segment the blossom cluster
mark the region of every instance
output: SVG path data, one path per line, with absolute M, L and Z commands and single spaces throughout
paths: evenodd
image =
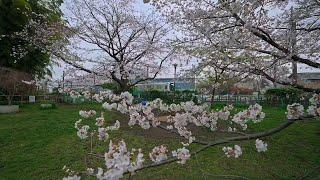
M 288 105 L 287 108 L 287 118 L 292 120 L 296 120 L 299 119 L 304 116 L 304 106 L 298 103 L 293 103 L 295 104 Z M 320 94 L 313 94 L 313 95 L 309 100 L 310 105 L 307 109 L 307 114 L 311 116 L 319 116 L 320 114 Z
M 172 151 L 172 155 L 173 157 L 177 157 L 179 159 L 178 163 L 183 164 L 185 164 L 188 159 L 189 159 L 191 155 L 189 151 L 189 150 L 184 147 L 182 148 L 180 148 L 174 151 Z
M 114 142 L 110 141 L 109 146 L 109 150 L 105 154 L 105 164 L 108 169 L 107 171 L 103 172 L 103 168 L 98 168 L 98 172 L 96 175 L 98 179 L 118 179 L 122 178 L 124 173 L 129 172 L 133 172 L 138 169 L 142 167 L 142 162 L 143 164 L 144 160 L 141 148 L 137 151 L 133 148 L 130 153 L 127 149 L 126 143 L 122 140 L 117 143 L 112 143 Z M 134 158 L 133 154 L 136 154 L 135 159 Z
M 74 99 L 79 98 L 81 96 L 80 93 L 74 90 L 73 90 L 69 93 L 71 98 Z
M 157 146 L 152 149 L 152 152 L 149 153 L 150 158 L 153 162 L 158 163 L 162 161 L 167 160 L 168 157 L 167 156 L 168 151 L 166 146 L 162 145 L 161 146 Z
M 77 134 L 80 139 L 86 139 L 88 136 L 88 130 L 91 128 L 87 125 L 85 125 L 80 128 L 78 130 Z
M 304 115 L 304 108 L 301 104 L 297 103 L 293 103 L 295 104 L 288 105 L 287 108 L 287 118 L 291 120 L 293 120 L 298 119 Z
M 238 130 L 236 128 L 228 127 L 228 130 L 226 131 L 231 132 L 236 132 Z
M 230 112 L 234 106 L 227 106 L 218 111 L 208 111 L 207 105 L 197 105 L 191 101 L 178 104 L 167 105 L 160 99 L 156 99 L 146 104 L 132 104 L 132 95 L 126 92 L 119 95 L 113 95 L 109 90 L 98 94 L 95 98 L 103 99 L 102 104 L 103 109 L 110 110 L 116 110 L 128 116 L 129 117 L 128 126 L 138 125 L 145 129 L 158 126 L 162 123 L 166 124 L 167 129 L 174 130 L 189 141 L 186 143 L 182 143 L 184 147 L 176 150 L 172 151 L 172 157 L 176 157 L 179 160 L 178 163 L 185 164 L 191 155 L 189 151 L 186 147 L 190 144 L 195 141 L 195 137 L 188 128 L 189 124 L 206 127 L 216 131 L 218 120 L 225 121 L 231 118 L 231 122 L 239 125 L 245 130 L 247 127 L 247 122 L 251 121 L 255 123 L 261 122 L 265 116 L 260 105 L 256 104 L 232 116 Z M 124 176 L 122 175 L 128 172 L 133 173 L 138 169 L 143 167 L 144 157 L 141 149 L 128 151 L 126 144 L 123 140 L 116 143 L 110 140 L 108 151 L 104 155 L 105 159 L 106 169 L 102 168 L 97 168 L 97 173 L 91 168 L 88 169 L 88 173 L 93 175 L 100 179 L 118 179 Z M 117 130 L 120 128 L 120 122 L 116 121 L 114 125 L 106 126 L 103 111 L 99 117 L 93 117 L 97 114 L 95 110 L 83 111 L 82 109 L 78 114 L 84 119 L 95 118 L 95 124 L 97 127 L 97 131 L 88 132 L 92 129 L 87 125 L 83 125 L 82 118 L 75 122 L 75 127 L 78 131 L 77 134 L 80 139 L 87 139 L 89 135 L 97 137 L 100 141 L 107 141 L 109 137 L 108 131 Z M 160 163 L 168 159 L 168 148 L 163 145 L 155 146 L 149 154 L 150 160 L 156 163 Z M 288 119 L 297 118 L 303 115 L 303 107 L 299 104 L 293 104 L 288 106 Z M 238 144 L 233 147 L 224 147 L 223 150 L 226 156 L 237 158 L 242 155 L 242 149 Z M 266 152 L 268 144 L 256 138 L 255 145 L 258 152 Z M 169 114 L 165 121 L 156 118 L 157 113 Z M 318 96 L 313 96 L 312 103 L 317 105 L 319 101 Z M 237 132 L 236 128 L 229 127 L 227 132 Z M 79 176 L 70 176 L 66 178 L 76 178 Z
M 267 143 L 265 143 L 261 140 L 260 139 L 256 139 L 255 144 L 256 148 L 258 152 L 263 152 L 267 151 Z
M 107 110 L 114 110 L 112 109 L 116 110 L 117 108 L 117 103 L 114 103 L 110 104 L 107 102 L 106 102 L 102 104 L 102 107 Z
M 255 123 L 261 122 L 265 117 L 265 113 L 263 112 L 262 111 L 262 106 L 258 105 L 260 104 L 256 104 L 254 105 L 250 105 L 250 107 L 249 108 L 234 115 L 232 119 L 233 122 L 241 126 L 243 130 L 246 130 L 247 128 L 247 124 L 245 124 L 251 120 Z
M 72 176 L 64 177 L 63 180 L 79 180 L 82 178 L 80 176 L 74 175 Z
M 312 116 L 319 116 L 320 114 L 320 94 L 315 94 L 309 99 L 310 105 L 307 110 L 308 114 Z
M 90 99 L 91 98 L 91 94 L 90 91 L 85 91 L 81 93 L 83 94 L 81 95 L 83 95 L 85 99 Z
M 109 134 L 106 132 L 109 131 L 118 130 L 120 127 L 120 123 L 117 119 L 114 125 L 105 127 L 105 128 L 101 126 L 103 126 L 105 121 L 104 118 L 103 113 L 101 113 L 101 117 L 96 118 L 96 122 L 95 125 L 98 126 L 98 139 L 101 141 L 105 141 L 109 138 Z
M 102 112 L 101 111 L 101 116 L 97 118 L 96 117 L 96 121 L 95 125 L 100 127 L 104 125 L 105 121 L 104 117 L 104 113 Z
M 81 94 L 78 92 L 69 88 L 66 88 L 62 89 L 64 88 L 60 88 L 59 87 L 58 92 L 62 94 L 62 93 L 66 93 L 66 94 L 70 95 L 71 98 L 74 99 L 81 97 Z
M 96 111 L 95 110 L 91 110 L 87 111 L 80 110 L 79 113 L 80 116 L 84 118 L 88 118 L 92 117 L 96 115 Z
M 230 115 L 230 110 L 232 110 L 233 106 L 227 106 L 221 110 L 217 112 L 213 112 L 207 111 L 208 107 L 207 105 L 197 105 L 191 101 L 168 105 L 164 103 L 161 99 L 156 99 L 143 106 L 141 104 L 130 106 L 128 111 L 130 118 L 128 125 L 131 126 L 138 124 L 140 126 L 144 129 L 148 129 L 152 126 L 155 127 L 159 126 L 162 122 L 157 118 L 155 118 L 155 113 L 160 112 L 170 114 L 165 122 L 163 122 L 167 124 L 167 129 L 171 130 L 176 129 L 179 134 L 183 137 L 189 140 L 189 143 L 192 143 L 195 139 L 191 131 L 186 127 L 190 124 L 193 124 L 197 126 L 203 126 L 209 128 L 213 131 L 217 130 L 217 125 L 218 119 L 227 120 Z
M 223 150 L 225 154 L 225 156 L 226 154 L 228 158 L 232 157 L 237 158 L 241 156 L 242 154 L 242 150 L 240 146 L 239 145 L 235 145 L 234 148 L 230 147 L 223 147 L 222 151 Z
M 133 95 L 128 92 L 123 92 L 119 95 L 114 94 L 109 90 L 105 91 L 100 91 L 99 94 L 94 94 L 93 97 L 97 102 L 102 103 L 104 101 L 116 102 L 116 103 L 124 105 L 131 105 L 133 102 Z M 113 105 L 111 109 L 108 109 L 110 110 L 115 107 Z M 107 107 L 106 105 L 105 107 Z
M 68 177 L 64 177 L 63 180 L 79 180 L 82 178 L 76 174 L 75 173 L 75 172 L 71 170 L 65 165 L 62 169 L 63 170 L 70 175 Z

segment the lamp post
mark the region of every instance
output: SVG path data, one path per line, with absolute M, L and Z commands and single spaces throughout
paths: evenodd
M 97 85 L 96 84 L 96 78 L 94 73 L 93 75 L 93 86 Z
M 62 88 L 64 92 L 65 84 L 64 86 L 65 80 L 65 71 L 63 71 L 62 80 Z
M 177 64 L 175 64 L 177 63 L 173 64 L 174 68 L 174 92 L 176 89 L 176 74 Z

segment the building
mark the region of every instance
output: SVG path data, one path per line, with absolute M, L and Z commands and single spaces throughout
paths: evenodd
M 102 84 L 111 82 L 111 80 L 103 76 L 99 76 L 92 74 L 85 74 L 83 75 L 74 75 L 73 77 L 67 78 L 66 76 L 63 81 L 59 82 L 59 87 L 69 88 L 74 89 L 84 89 L 93 88 L 95 89 Z
M 320 72 L 306 72 L 302 73 L 298 73 L 297 76 L 297 81 L 299 85 L 302 85 L 308 88 L 319 89 L 320 89 Z
M 175 89 L 179 91 L 188 90 L 195 90 L 196 87 L 195 82 L 195 78 L 177 78 L 176 80 L 173 78 L 158 78 L 151 80 L 140 83 L 136 85 L 137 88 L 142 91 L 148 90 L 152 90 L 169 91 L 173 89 L 171 88 L 170 87 L 171 85 L 173 88 L 175 83 Z

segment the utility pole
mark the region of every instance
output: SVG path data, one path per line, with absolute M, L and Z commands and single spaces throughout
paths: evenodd
M 64 87 L 65 75 L 65 71 L 63 71 L 62 80 L 62 88 L 64 92 Z
M 194 86 L 194 90 L 196 90 L 196 77 L 195 70 L 195 66 L 193 63 L 192 67 L 193 79 Z
M 294 55 L 295 51 L 296 41 L 296 35 L 297 37 L 296 30 L 296 22 L 294 18 L 293 6 L 292 8 L 291 6 L 291 10 L 290 25 L 290 47 L 290 58 Z M 292 76 L 291 74 L 292 80 L 292 84 L 297 84 L 297 62 L 293 61 L 292 62 Z
M 174 92 L 176 89 L 176 76 L 177 64 L 175 64 L 177 63 L 173 64 L 174 68 Z
M 94 82 L 93 80 L 93 86 L 97 85 L 96 84 L 96 78 L 95 74 L 93 74 L 93 78 Z

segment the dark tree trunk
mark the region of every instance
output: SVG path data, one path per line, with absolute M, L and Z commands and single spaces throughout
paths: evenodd
M 122 92 L 129 91 L 131 87 L 131 85 L 130 85 L 128 80 L 122 80 L 120 84 L 119 83 L 120 87 L 120 92 Z
M 7 99 L 9 107 L 11 104 L 12 106 L 12 102 L 13 96 L 9 95 L 7 95 Z
M 215 89 L 216 88 L 212 89 L 211 95 L 212 95 L 210 103 L 211 103 L 211 108 L 214 104 L 214 97 L 215 93 Z

